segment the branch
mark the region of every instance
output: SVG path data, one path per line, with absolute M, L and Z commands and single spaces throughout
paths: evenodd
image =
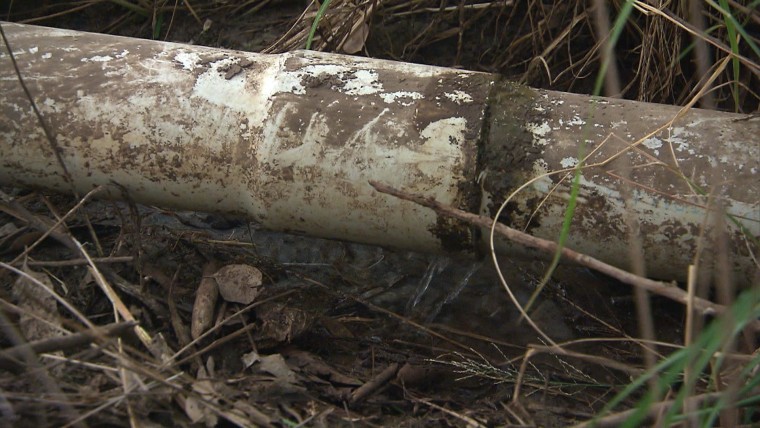
M 473 225 L 490 229 L 493 225 L 496 233 L 514 242 L 552 254 L 557 251 L 558 246 L 555 242 L 533 236 L 517 230 L 500 223 L 493 224 L 493 219 L 471 213 L 440 203 L 434 199 L 408 193 L 375 181 L 368 183 L 379 192 L 391 195 L 404 200 L 410 201 L 431 209 L 442 215 L 458 219 Z M 623 283 L 640 288 L 683 304 L 687 306 L 689 298 L 685 291 L 671 284 L 642 277 L 610 265 L 590 256 L 562 247 L 561 254 L 563 258 L 597 271 L 614 278 Z M 703 298 L 693 297 L 693 307 L 704 315 L 722 314 L 727 310 L 726 306 L 714 303 Z M 755 321 L 748 324 L 756 330 L 760 330 L 760 321 Z

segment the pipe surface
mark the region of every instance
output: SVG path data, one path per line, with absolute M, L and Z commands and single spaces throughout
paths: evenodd
M 631 267 L 631 235 L 640 240 L 647 273 L 656 277 L 684 280 L 699 248 L 708 256 L 699 263 L 715 263 L 720 239 L 726 239 L 731 267 L 743 284 L 757 280 L 760 228 L 760 117 L 696 109 L 682 111 L 680 107 L 538 90 L 507 83 L 497 85 L 489 107 L 493 115 L 486 147 L 483 214 L 496 215 L 495 203 L 500 204 L 515 189 L 530 180 L 536 180 L 509 203 L 499 219 L 511 226 L 545 239 L 558 240 L 569 199 L 573 172 L 556 173 L 574 167 L 584 158 L 579 194 L 567 246 L 624 269 Z M 502 242 L 498 247 L 507 252 L 525 251 Z
M 752 275 L 760 227 L 759 118 L 692 109 L 673 122 L 679 108 L 532 89 L 506 82 L 491 74 L 307 51 L 267 55 L 6 23 L 4 28 L 26 84 L 55 135 L 62 160 L 72 179 L 69 183 L 17 79 L 6 50 L 0 54 L 0 183 L 83 193 L 97 185 L 108 185 L 107 196 L 120 199 L 125 191 L 137 202 L 165 207 L 244 215 L 269 229 L 425 251 L 475 250 L 482 245 L 482 233 L 417 205 L 377 193 L 367 182 L 374 180 L 466 210 L 491 215 L 514 190 L 530 180 L 537 179 L 509 201 L 500 221 L 553 241 L 559 234 L 570 187 L 566 174 L 542 175 L 574 167 L 587 152 L 576 213 L 568 246 L 621 267 L 628 267 L 630 226 L 641 239 L 650 275 L 683 280 L 704 231 L 726 230 L 735 270 L 743 280 Z M 515 254 L 527 252 L 501 241 L 499 251 Z

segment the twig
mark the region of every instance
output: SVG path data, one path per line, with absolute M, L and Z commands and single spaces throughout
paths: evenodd
M 88 264 L 87 260 L 83 258 L 75 258 L 75 259 L 56 261 L 27 261 L 26 265 L 32 267 L 36 266 L 41 267 L 62 267 L 84 265 Z M 92 258 L 92 261 L 99 264 L 102 263 L 126 263 L 134 261 L 132 256 L 115 256 L 113 257 L 102 257 Z
M 594 419 L 575 425 L 574 428 L 598 427 L 614 427 L 619 426 L 631 417 L 636 412 L 640 410 L 635 408 L 610 415 L 598 419 Z M 686 399 L 686 401 L 695 408 L 703 408 L 710 403 L 712 403 L 721 398 L 724 392 L 713 392 L 694 396 Z M 646 417 L 651 418 L 659 413 L 667 411 L 670 407 L 676 404 L 676 400 L 669 400 L 651 404 L 647 411 Z
M 438 410 L 444 413 L 454 417 L 460 420 L 465 423 L 468 428 L 485 428 L 485 425 L 474 419 L 468 416 L 454 411 L 438 405 L 428 400 L 419 397 L 415 397 L 410 394 L 410 398 L 412 401 L 421 403 Z
M 178 350 L 175 354 L 171 356 L 170 361 L 165 362 L 162 368 L 169 366 L 169 362 L 171 362 L 178 366 L 223 344 L 241 335 L 254 328 L 254 324 L 242 328 L 230 334 L 215 341 L 202 349 L 195 352 L 178 360 L 176 359 L 188 350 L 193 348 L 195 344 L 217 331 L 229 321 L 242 314 L 254 308 L 263 304 L 289 295 L 295 293 L 298 289 L 291 289 L 262 300 L 257 300 L 243 308 L 228 316 L 214 326 L 210 328 L 197 338 L 194 339 Z
M 46 291 L 50 295 L 62 306 L 89 328 L 94 328 L 95 326 L 90 320 L 75 307 L 60 295 L 52 288 L 39 280 L 26 271 L 7 264 L 0 261 L 0 268 L 3 268 L 13 272 Z
M 0 351 L 0 369 L 5 369 L 17 373 L 23 370 L 25 365 L 21 362 L 28 351 L 31 351 L 37 354 L 63 351 L 89 344 L 101 338 L 117 336 L 121 336 L 137 324 L 133 322 L 122 322 L 100 327 L 98 327 L 69 335 L 40 340 L 19 345 Z
M 318 286 L 329 293 L 332 293 L 341 297 L 348 298 L 368 308 L 373 311 L 381 313 L 393 318 L 401 322 L 409 325 L 432 336 L 442 340 L 468 352 L 472 351 L 472 348 L 443 334 L 439 333 L 434 330 L 392 311 L 373 304 L 367 300 L 350 294 L 336 293 L 335 290 L 320 282 L 309 277 L 294 273 L 298 277 L 311 284 Z
M 56 222 L 51 225 L 49 220 L 38 216 L 32 213 L 4 192 L 0 191 L 0 210 L 14 217 L 27 222 L 28 226 L 43 233 L 43 238 L 47 236 L 51 237 L 75 253 L 78 253 L 78 249 L 67 234 L 63 233 L 58 227 L 63 224 Z M 11 264 L 20 261 L 15 259 Z
M 78 413 L 69 401 L 56 380 L 51 375 L 45 366 L 41 365 L 35 354 L 29 348 L 22 348 L 21 357 L 28 367 L 33 368 L 28 373 L 27 379 L 40 385 L 45 387 L 47 391 L 57 397 L 56 405 L 66 418 L 73 419 L 77 417 Z M 11 343 L 24 343 L 25 340 L 19 331 L 13 325 L 6 315 L 4 311 L 0 311 L 0 330 Z
M 569 350 L 562 346 L 531 345 L 530 347 L 536 351 L 536 353 L 543 352 L 556 355 L 561 355 L 596 364 L 623 372 L 631 376 L 638 376 L 643 375 L 645 371 L 639 368 L 630 366 L 626 364 L 601 356 L 582 353 Z
M 127 321 L 135 321 L 134 317 L 129 309 L 116 292 L 97 267 L 81 243 L 73 237 L 69 237 L 78 249 L 81 254 L 87 259 L 90 273 L 101 290 L 110 301 L 115 312 Z M 155 347 L 152 344 L 153 339 L 147 331 L 139 325 L 135 325 L 134 330 L 140 340 L 148 350 L 154 351 Z
M 392 363 L 376 376 L 352 392 L 349 398 L 349 403 L 354 404 L 366 398 L 381 387 L 386 384 L 395 376 L 398 371 L 399 367 L 398 363 Z
M 605 274 L 623 283 L 644 289 L 658 295 L 665 297 L 683 304 L 687 304 L 689 300 L 687 293 L 676 286 L 666 283 L 638 276 L 603 262 L 590 256 L 580 253 L 565 247 L 561 251 L 563 258 Z M 471 224 L 485 228 L 491 228 L 494 222 L 491 218 L 474 214 L 440 203 L 434 199 L 408 193 L 375 181 L 368 182 L 378 191 L 430 208 L 443 215 L 461 220 Z M 497 233 L 514 242 L 552 254 L 556 252 L 558 246 L 555 242 L 529 235 L 500 223 L 495 223 L 495 229 Z M 721 314 L 727 310 L 726 306 L 714 303 L 702 298 L 693 298 L 694 308 L 704 315 Z M 753 321 L 749 325 L 756 330 L 760 330 L 760 321 Z
M 95 281 L 106 296 L 111 302 L 115 310 L 127 321 L 133 321 L 134 318 L 125 304 L 104 277 L 103 272 L 111 276 L 118 276 L 115 272 L 106 266 L 98 268 L 92 258 L 77 239 L 70 235 L 59 231 L 56 227 L 51 227 L 48 222 L 32 213 L 0 191 L 0 197 L 2 201 L 0 208 L 12 215 L 28 222 L 31 227 L 47 234 L 68 248 L 76 254 L 83 256 Z M 155 351 L 156 347 L 151 345 L 152 339 L 149 333 L 139 325 L 135 325 L 134 329 L 138 337 L 149 350 Z M 0 266 L 18 273 L 18 269 L 0 262 Z M 99 186 L 87 194 L 83 200 L 96 193 L 101 187 Z M 75 211 L 75 207 L 59 222 L 63 221 L 69 214 Z

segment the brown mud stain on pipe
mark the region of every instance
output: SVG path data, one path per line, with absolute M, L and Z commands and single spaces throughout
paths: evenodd
M 533 164 L 541 159 L 541 149 L 535 146 L 534 137 L 527 125 L 531 123 L 545 121 L 545 114 L 534 109 L 538 102 L 539 95 L 537 91 L 529 87 L 505 80 L 495 82 L 488 100 L 488 118 L 483 134 L 486 138 L 481 144 L 478 179 L 481 184 L 485 200 L 481 203 L 481 214 L 495 217 L 502 201 L 516 189 L 534 176 Z M 530 227 L 540 224 L 540 217 L 531 218 L 540 201 L 537 197 L 512 201 L 508 203 L 499 220 L 512 227 L 520 228 L 530 232 Z M 491 201 L 491 197 L 498 198 Z
M 353 217 L 361 213 L 383 213 L 389 197 L 378 194 L 366 185 L 369 180 L 392 182 L 408 191 L 431 195 L 461 209 L 476 210 L 479 203 L 479 192 L 475 183 L 477 147 L 484 121 L 486 98 L 491 85 L 491 75 L 435 67 L 425 68 L 386 61 L 326 57 L 308 52 L 295 52 L 284 61 L 280 78 L 285 89 L 275 95 L 263 134 L 268 160 L 264 178 L 251 187 L 267 205 L 270 215 L 264 220 L 279 228 L 283 223 L 298 224 L 313 229 L 316 224 L 328 224 L 337 216 Z M 424 226 L 444 251 L 472 250 L 475 244 L 468 225 L 438 215 Z M 337 223 L 332 231 L 343 233 L 330 236 L 365 241 L 375 234 L 394 234 L 414 247 L 416 239 L 401 230 L 374 230 L 379 219 L 362 218 L 357 222 Z M 420 208 L 404 202 L 394 201 L 396 208 L 386 218 L 419 216 Z M 282 196 L 299 198 L 304 204 L 281 209 Z M 353 224 L 363 224 L 367 227 L 355 230 Z M 323 183 L 320 187 L 312 185 L 317 179 Z
M 577 203 L 567 245 L 576 250 L 599 257 L 612 264 L 624 267 L 629 265 L 627 250 L 631 225 L 635 226 L 643 243 L 647 266 L 661 278 L 684 278 L 701 242 L 710 256 L 717 235 L 724 232 L 731 242 L 732 261 L 741 281 L 750 279 L 755 268 L 750 253 L 758 254 L 757 238 L 760 234 L 758 179 L 760 172 L 760 146 L 750 144 L 738 145 L 737 141 L 752 142 L 760 132 L 760 120 L 737 126 L 737 115 L 693 109 L 681 113 L 679 107 L 667 106 L 530 89 L 509 82 L 499 82 L 489 98 L 489 120 L 488 139 L 482 143 L 479 176 L 484 193 L 481 213 L 494 217 L 499 207 L 514 190 L 536 178 L 506 203 L 499 220 L 512 227 L 546 239 L 556 240 L 561 232 L 564 213 L 570 198 L 574 169 L 584 157 Z M 507 242 L 502 245 L 510 254 L 522 252 Z M 722 229 L 716 229 L 715 215 L 724 216 Z

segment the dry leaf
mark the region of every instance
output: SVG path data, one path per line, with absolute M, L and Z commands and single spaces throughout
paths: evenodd
M 203 270 L 203 277 L 196 292 L 196 298 L 193 307 L 191 318 L 191 338 L 196 339 L 204 333 L 212 324 L 214 317 L 214 311 L 218 298 L 219 292 L 215 278 L 211 276 L 216 267 L 214 263 L 208 263 Z
M 296 349 L 290 349 L 283 352 L 290 365 L 301 371 L 316 376 L 321 379 L 324 379 L 334 384 L 338 384 L 356 386 L 361 386 L 363 382 L 341 373 L 321 359 L 315 355 L 308 352 Z
M 7 236 L 0 241 L 0 254 L 13 253 L 13 252 L 22 251 L 27 247 L 31 245 L 41 237 L 44 233 L 34 230 L 23 228 L 12 234 Z
M 285 360 L 281 354 L 272 354 L 274 355 L 260 356 L 259 369 L 272 375 L 277 378 L 278 382 L 283 382 L 289 384 L 297 384 L 296 375 L 287 364 Z
M 244 304 L 249 304 L 255 300 L 259 293 L 262 284 L 263 276 L 260 270 L 252 266 L 243 264 L 225 265 L 214 274 L 221 295 L 226 301 Z
M 6 223 L 2 226 L 0 226 L 0 242 L 1 242 L 5 239 L 17 233 L 22 230 L 17 227 L 11 222 L 7 222 L 9 223 Z
M 270 302 L 261 305 L 257 310 L 256 315 L 261 324 L 254 335 L 257 340 L 271 340 L 278 343 L 291 341 L 306 331 L 313 325 L 316 315 L 294 307 L 278 302 Z
M 251 422 L 252 422 L 258 426 L 270 426 L 274 421 L 269 417 L 247 402 L 240 400 L 238 400 L 233 403 L 234 408 L 225 414 L 225 415 L 231 422 L 236 423 L 241 426 L 249 426 Z M 237 415 L 240 419 L 236 418 Z
M 217 425 L 219 419 L 216 413 L 205 404 L 204 401 L 217 404 L 219 400 L 219 395 L 204 367 L 200 367 L 198 371 L 197 379 L 192 386 L 193 391 L 200 396 L 203 400 L 198 399 L 193 396 L 188 396 L 184 403 L 184 411 L 193 423 L 198 423 L 202 422 L 208 427 L 213 427 Z
M 248 368 L 252 366 L 253 364 L 261 360 L 260 356 L 256 351 L 252 351 L 252 352 L 244 354 L 241 358 L 242 362 L 243 362 L 244 368 Z
M 61 326 L 61 321 L 56 301 L 52 294 L 54 287 L 48 275 L 31 270 L 28 266 L 24 265 L 21 270 L 36 280 L 35 282 L 21 275 L 16 281 L 13 291 L 14 296 L 19 305 L 25 311 L 21 315 L 19 323 L 20 330 L 28 341 L 32 341 L 61 336 L 61 330 L 57 328 Z
M 353 54 L 361 51 L 367 39 L 369 32 L 369 26 L 362 21 L 355 24 L 351 31 L 344 40 L 341 46 L 342 51 L 348 54 Z

